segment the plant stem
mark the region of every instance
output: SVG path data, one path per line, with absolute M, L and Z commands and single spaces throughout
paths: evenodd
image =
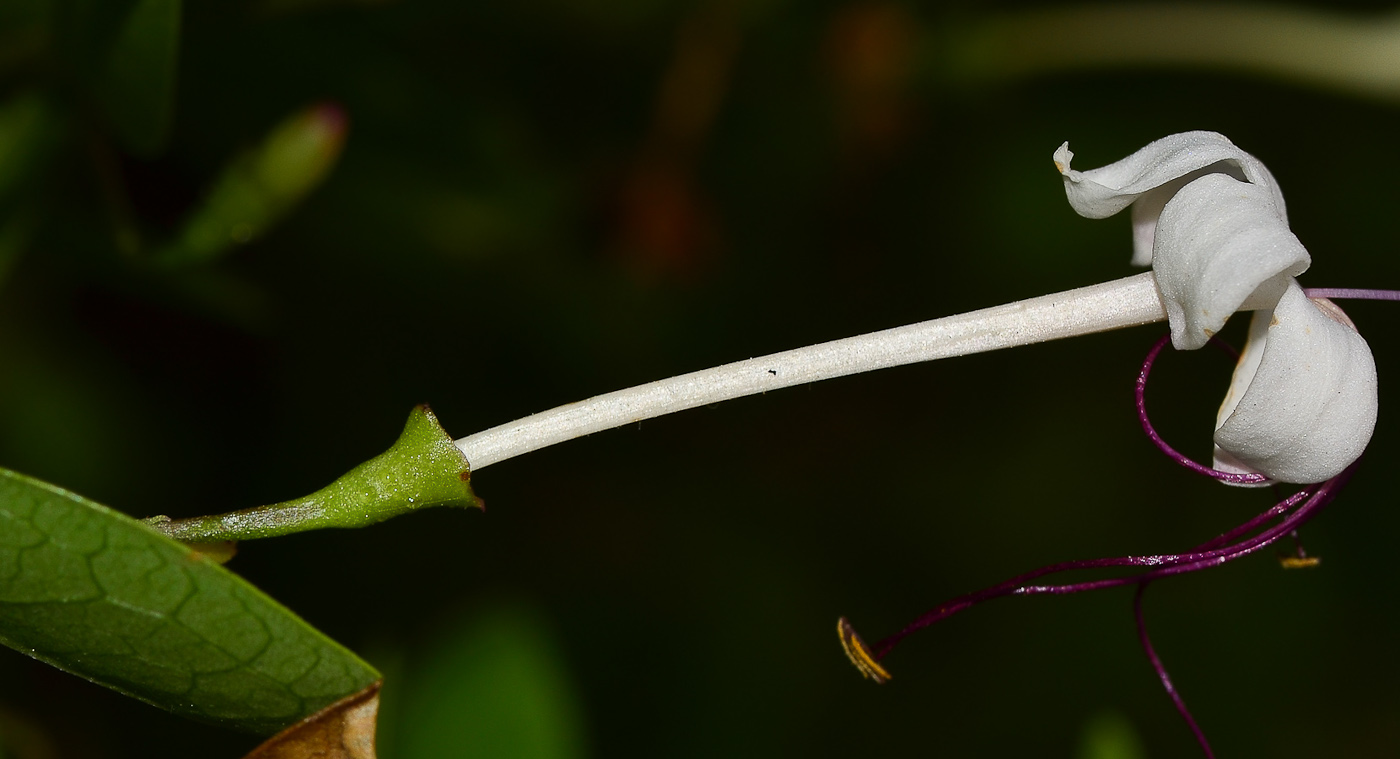
M 1151 271 L 1126 278 L 967 313 L 754 358 L 613 392 L 553 409 L 456 440 L 474 472 L 495 463 L 577 437 L 679 411 L 805 383 L 901 365 L 983 352 L 1163 321 L 1166 317 Z
M 1232 69 L 1390 101 L 1400 97 L 1400 15 L 1339 13 L 1329 10 L 1290 7 L 1280 4 L 1133 3 L 1083 5 L 1000 15 L 964 28 L 944 41 L 938 56 L 952 80 L 1014 79 L 1074 69 L 1120 69 L 1127 65 Z
M 173 520 L 161 515 L 145 521 L 173 539 L 191 543 L 211 543 L 273 537 L 322 528 L 358 528 L 416 510 L 436 506 L 483 507 L 470 488 L 467 461 L 426 405 L 413 410 L 400 438 L 388 451 L 358 466 L 316 493 L 289 501 L 222 514 Z

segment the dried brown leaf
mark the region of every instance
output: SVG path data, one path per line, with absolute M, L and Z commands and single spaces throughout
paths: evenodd
M 244 759 L 376 759 L 375 738 L 381 681 L 375 683 L 361 691 L 332 704 L 272 737 L 248 754 Z

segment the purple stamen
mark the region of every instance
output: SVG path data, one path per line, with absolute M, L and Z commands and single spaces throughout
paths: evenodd
M 1214 759 L 1214 754 L 1203 732 L 1194 719 L 1177 690 L 1151 643 L 1147 633 L 1142 613 L 1141 600 L 1149 583 L 1143 582 L 1138 587 L 1134 597 L 1133 610 L 1140 643 L 1147 655 L 1165 690 L 1196 738 L 1207 759 Z
M 1297 559 L 1304 560 L 1309 558 L 1305 550 L 1300 537 L 1296 531 L 1291 534 L 1291 536 L 1294 546 L 1293 557 Z
M 1313 485 L 1303 489 L 1284 499 L 1268 510 L 1237 527 L 1197 547 L 1197 550 L 1209 550 L 1225 544 L 1257 529 L 1268 521 L 1281 515 L 1302 501 L 1311 496 L 1317 486 Z
M 1164 453 L 1179 464 L 1200 474 L 1206 475 L 1227 483 L 1251 485 L 1264 483 L 1268 480 L 1264 475 L 1256 473 L 1228 473 L 1204 466 L 1179 453 L 1162 439 L 1150 422 L 1145 405 L 1145 387 L 1152 368 L 1158 356 L 1170 340 L 1170 334 L 1161 338 L 1149 352 L 1142 366 L 1136 382 L 1135 395 L 1136 406 L 1140 422 L 1149 439 Z
M 953 599 L 923 615 L 902 630 L 871 646 L 876 659 L 882 659 L 901 639 L 918 630 L 943 620 L 982 602 L 1010 595 L 1068 594 L 1145 582 L 1164 576 L 1199 570 L 1222 564 L 1255 552 L 1295 530 L 1334 499 L 1336 491 L 1350 478 L 1356 463 L 1339 476 L 1324 483 L 1309 486 L 1234 529 L 1184 553 L 1106 558 L 1062 562 L 1035 569 L 988 588 Z M 1061 572 L 1112 567 L 1156 567 L 1140 574 L 1069 584 L 1030 585 L 1028 581 Z M 1261 525 L 1294 509 L 1301 502 L 1300 506 L 1276 525 L 1240 542 L 1221 548 L 1217 546 L 1254 531 Z
M 1133 584 L 1139 587 L 1133 604 L 1140 641 L 1166 691 L 1209 759 L 1214 756 L 1203 733 L 1193 718 L 1148 639 L 1140 608 L 1143 590 L 1149 582 L 1159 578 L 1213 567 L 1253 553 L 1295 532 L 1332 501 L 1360 464 L 1358 460 L 1332 480 L 1307 487 L 1245 523 L 1185 553 L 1172 555 L 1137 556 L 1064 562 L 1036 569 L 989 588 L 957 598 L 927 613 L 902 630 L 875 644 L 869 650 L 878 663 L 899 641 L 914 632 L 988 600 L 1009 595 L 1068 594 Z M 1060 585 L 1027 585 L 1029 580 L 1058 572 L 1119 566 L 1150 566 L 1155 568 L 1133 575 Z M 1280 516 L 1284 517 L 1279 523 L 1237 543 L 1220 548 L 1216 546 L 1252 532 L 1260 526 Z
M 1140 643 L 1166 691 L 1208 759 L 1215 757 L 1206 739 L 1176 689 L 1148 637 L 1142 615 L 1141 600 L 1147 584 L 1159 578 L 1209 568 L 1252 554 L 1288 535 L 1297 540 L 1297 530 L 1331 503 L 1359 466 L 1359 459 L 1329 481 L 1306 486 L 1282 500 L 1261 514 L 1183 553 L 1109 558 L 1063 562 L 1035 569 L 993 586 L 951 600 L 926 613 L 900 631 L 868 647 L 843 618 L 840 627 L 848 655 L 867 676 L 876 676 L 878 682 L 889 680 L 889 675 L 879 663 L 902 639 L 917 631 L 990 599 L 1013 595 L 1066 594 L 1135 584 L 1134 612 Z M 1241 484 L 1258 484 L 1268 480 L 1263 475 L 1225 473 L 1201 465 L 1176 452 L 1158 435 L 1147 417 L 1144 398 L 1145 384 L 1155 360 L 1170 339 L 1168 335 L 1154 345 L 1143 364 L 1136 383 L 1136 406 L 1144 431 L 1159 449 L 1183 466 L 1222 481 Z M 1102 569 L 1114 567 L 1150 567 L 1136 574 L 1075 583 L 1036 585 L 1028 584 L 1038 578 L 1066 571 Z M 1400 291 L 1344 291 L 1369 293 L 1369 297 L 1400 300 Z M 1317 561 L 1306 558 L 1300 543 L 1296 546 L 1295 566 L 1313 566 Z M 1340 291 L 1324 291 L 1330 297 L 1364 297 L 1349 295 L 1329 295 Z
M 1348 288 L 1304 288 L 1303 291 L 1306 297 L 1313 299 L 1323 298 L 1330 299 L 1355 299 L 1393 301 L 1400 301 L 1400 291 L 1394 290 L 1362 289 Z

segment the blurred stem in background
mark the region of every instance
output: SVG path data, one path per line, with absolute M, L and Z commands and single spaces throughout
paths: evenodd
M 1320 88 L 1391 101 L 1400 99 L 1400 13 L 1367 15 L 1291 7 L 1280 4 L 1222 5 L 1162 3 L 1088 5 L 1006 14 L 960 26 L 929 48 L 934 77 L 952 82 L 978 85 L 1060 71 L 1151 66 L 1247 72 Z

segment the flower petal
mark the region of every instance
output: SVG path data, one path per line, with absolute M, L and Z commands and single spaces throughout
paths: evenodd
M 1250 336 L 1218 418 L 1216 434 L 1216 468 L 1226 471 L 1256 471 L 1283 483 L 1316 483 L 1335 477 L 1362 454 L 1374 429 L 1378 407 L 1376 369 L 1368 344 L 1353 328 L 1332 314 L 1340 311 L 1327 301 L 1309 301 L 1295 282 L 1290 281 L 1275 310 L 1255 313 Z
M 1213 174 L 1198 178 L 1181 188 L 1163 209 L 1156 227 L 1153 273 L 1167 313 L 1175 348 L 1182 350 L 1201 348 L 1256 291 L 1264 303 L 1276 303 L 1292 277 L 1304 272 L 1311 262 L 1308 252 L 1276 214 L 1268 188 L 1238 181 L 1225 174 Z
M 1274 179 L 1263 164 L 1218 133 L 1203 131 L 1194 131 L 1169 136 L 1153 142 L 1118 162 L 1085 172 L 1074 171 L 1069 165 L 1073 156 L 1066 141 L 1055 153 L 1054 160 L 1063 178 L 1068 199 L 1075 211 L 1088 218 L 1106 218 L 1133 204 L 1134 264 L 1144 266 L 1152 264 L 1154 234 L 1158 218 L 1164 206 L 1181 187 L 1206 174 L 1223 173 L 1268 189 L 1280 221 L 1287 222 L 1285 204 Z

